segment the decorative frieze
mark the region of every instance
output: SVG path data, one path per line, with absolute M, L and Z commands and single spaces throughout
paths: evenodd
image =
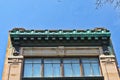
M 24 56 L 79 56 L 77 55 L 81 56 L 85 56 L 89 55 L 90 57 L 90 55 L 95 56 L 102 54 L 101 49 L 101 47 L 67 47 L 62 46 L 58 47 L 23 47 L 22 50 L 23 51 L 22 54 Z

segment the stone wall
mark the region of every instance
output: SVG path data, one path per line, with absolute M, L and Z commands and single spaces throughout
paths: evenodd
M 13 54 L 13 47 L 12 49 L 10 38 L 8 40 L 8 46 L 7 47 L 5 60 L 3 73 L 2 76 L 2 80 L 21 80 L 22 71 L 22 67 L 23 57 L 21 56 L 13 56 L 12 52 Z
M 120 80 L 119 74 L 116 64 L 116 60 L 114 55 L 104 56 L 106 55 L 101 55 L 100 58 L 100 62 L 101 70 L 105 80 Z
M 7 47 L 5 60 L 3 73 L 2 78 L 2 80 L 20 80 L 22 79 L 22 75 L 23 71 L 22 73 L 23 67 L 22 69 L 23 63 L 23 58 L 22 54 L 24 55 L 25 52 L 23 48 L 23 52 L 21 52 L 21 55 L 17 56 L 13 56 L 13 49 L 11 45 L 10 36 L 8 40 L 8 45 Z M 92 51 L 96 54 L 96 52 L 100 53 L 96 55 L 98 56 L 99 56 L 100 62 L 101 73 L 104 77 L 104 80 L 120 80 L 119 75 L 119 71 L 116 65 L 117 65 L 116 63 L 116 59 L 114 55 L 107 55 L 107 56 L 102 54 L 102 49 L 100 48 L 93 48 L 95 49 L 89 48 L 88 50 L 86 54 L 88 55 L 86 56 L 89 56 L 89 54 L 87 54 L 87 53 L 91 52 Z M 88 47 L 84 49 L 82 48 L 77 48 L 79 47 L 75 48 L 71 49 L 72 48 L 68 48 L 64 49 L 68 51 L 66 51 L 65 52 L 63 47 L 59 47 L 56 49 L 48 49 L 53 51 L 54 50 L 58 51 L 58 53 L 62 53 L 64 57 L 65 53 L 70 54 L 71 50 L 73 50 L 72 53 L 74 52 L 78 52 L 76 54 L 77 56 L 79 51 L 80 52 L 79 50 L 81 49 L 81 53 L 82 51 L 83 53 L 87 51 L 86 50 Z M 37 51 L 41 50 L 38 48 L 32 50 L 39 50 Z M 31 48 L 26 49 L 28 48 L 25 49 L 29 51 L 30 49 Z M 91 55 L 92 57 L 94 54 Z M 44 50 L 44 49 L 40 49 L 42 50 Z M 33 52 L 34 54 L 34 51 Z

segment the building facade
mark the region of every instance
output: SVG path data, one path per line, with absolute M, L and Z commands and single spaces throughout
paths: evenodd
M 5 60 L 3 73 L 2 78 L 2 80 L 120 80 L 119 74 L 119 70 L 117 66 L 117 63 L 115 55 L 110 37 L 110 31 L 104 28 L 99 28 L 83 30 L 26 30 L 22 28 L 15 28 L 10 31 L 9 32 L 8 45 L 7 47 Z

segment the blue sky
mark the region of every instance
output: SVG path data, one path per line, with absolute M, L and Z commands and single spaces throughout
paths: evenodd
M 115 9 L 110 5 L 107 4 L 105 5 L 101 8 L 97 10 L 95 9 L 96 5 L 95 4 L 95 0 L 0 0 L 0 42 L 0 79 L 1 79 L 3 68 L 4 61 L 6 48 L 7 44 L 8 35 L 8 31 L 15 27 L 23 27 L 27 29 L 85 29 L 89 28 L 92 29 L 95 27 L 105 27 L 110 30 L 112 35 L 111 36 L 113 44 L 117 58 L 119 65 L 120 68 L 120 36 L 119 38 L 120 30 L 120 14 L 117 9 Z

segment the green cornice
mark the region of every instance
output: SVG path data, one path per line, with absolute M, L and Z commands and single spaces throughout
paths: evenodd
M 10 36 L 12 37 L 27 36 L 32 36 L 43 37 L 47 36 L 45 37 L 68 37 L 66 38 L 73 37 L 84 37 L 82 38 L 87 37 L 88 37 L 89 40 L 91 37 L 95 37 L 97 39 L 96 37 L 110 37 L 110 35 L 111 35 L 109 30 L 102 28 L 96 28 L 92 30 L 89 29 L 85 30 L 74 30 L 76 29 L 72 30 L 27 30 L 19 28 L 15 29 L 14 29 L 10 31 Z

